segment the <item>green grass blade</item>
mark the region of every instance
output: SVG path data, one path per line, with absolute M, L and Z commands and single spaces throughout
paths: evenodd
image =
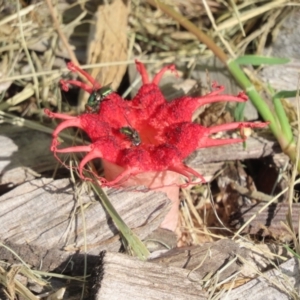
M 244 112 L 246 104 L 247 103 L 238 103 L 235 108 L 234 111 L 234 117 L 235 121 L 238 121 L 239 122 L 244 120 Z
M 293 135 L 291 127 L 289 123 L 289 121 L 284 109 L 281 101 L 281 97 L 274 97 L 277 95 L 273 96 L 273 102 L 277 118 L 278 118 L 281 128 L 282 131 L 288 144 L 292 143 L 293 141 Z
M 287 245 L 283 245 L 283 247 L 295 257 L 298 259 L 300 259 L 299 253 L 298 255 L 295 251 L 294 251 Z
M 114 222 L 117 227 L 120 231 L 121 235 L 124 237 L 129 248 L 129 250 L 132 250 L 138 258 L 142 260 L 146 260 L 150 254 L 150 253 L 146 247 L 140 240 L 130 229 L 125 223 L 120 216 L 111 203 L 109 199 L 101 187 L 97 184 L 92 183 L 92 187 L 95 192 L 99 197 L 101 201 L 102 204 Z
M 251 65 L 255 66 L 266 65 L 275 65 L 288 63 L 290 60 L 286 58 L 282 58 L 270 57 L 254 55 L 244 55 L 246 56 L 242 56 L 235 59 L 235 62 L 240 65 Z
M 289 91 L 283 90 L 278 92 L 274 95 L 273 96 L 273 101 L 274 99 L 275 98 L 290 98 L 297 97 L 298 93 L 298 91 L 296 90 L 291 90 Z
M 265 102 L 260 96 L 253 85 L 249 80 L 245 74 L 234 60 L 229 60 L 227 63 L 228 68 L 231 73 L 240 85 L 241 86 L 245 89 L 245 91 L 258 111 L 265 121 L 269 121 L 270 123 L 270 128 L 275 136 L 278 137 L 279 131 L 281 130 L 277 126 L 276 120 L 268 106 Z M 241 108 L 243 108 L 242 105 Z M 241 116 L 241 111 L 240 114 Z

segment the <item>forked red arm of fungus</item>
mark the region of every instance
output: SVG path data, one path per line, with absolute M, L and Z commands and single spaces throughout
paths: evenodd
M 213 134 L 222 131 L 238 129 L 242 132 L 244 128 L 261 128 L 267 126 L 267 123 L 235 122 L 207 128 L 191 121 L 194 111 L 203 105 L 221 101 L 245 102 L 248 98 L 243 92 L 236 96 L 219 94 L 224 90 L 223 86 L 213 85 L 214 91 L 202 97 L 183 96 L 170 102 L 166 101 L 158 85 L 161 78 L 167 70 L 175 71 L 174 65 L 166 66 L 150 80 L 144 65 L 136 60 L 137 69 L 141 76 L 143 84 L 134 98 L 130 101 L 123 99 L 116 92 L 111 92 L 98 102 L 96 112 L 87 112 L 75 117 L 59 113 L 53 113 L 46 109 L 45 113 L 50 117 L 65 120 L 53 131 L 53 139 L 51 150 L 55 153 L 86 152 L 86 156 L 81 161 L 79 167 L 79 173 L 82 179 L 85 179 L 83 171 L 87 163 L 96 158 L 101 158 L 104 166 L 105 177 L 97 176 L 103 186 L 119 187 L 143 185 L 151 189 L 163 189 L 172 200 L 174 204 L 170 214 L 177 214 L 171 225 L 162 226 L 174 230 L 177 224 L 179 197 L 178 199 L 179 186 L 186 186 L 205 181 L 202 175 L 185 165 L 183 161 L 194 151 L 201 148 L 244 142 L 245 138 L 241 133 L 241 138 L 214 139 L 209 136 Z M 91 140 L 90 145 L 82 146 L 77 146 L 60 149 L 57 138 L 60 132 L 69 127 L 78 127 L 87 133 Z M 71 71 L 80 73 L 86 77 L 90 85 L 74 80 L 65 81 L 61 80 L 62 88 L 67 91 L 70 84 L 80 87 L 91 94 L 101 88 L 100 84 L 96 82 L 89 74 L 73 64 L 69 62 L 68 67 Z M 186 184 L 179 184 L 180 175 L 186 178 Z

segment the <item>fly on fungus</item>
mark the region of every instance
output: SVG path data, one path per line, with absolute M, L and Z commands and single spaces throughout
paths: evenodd
M 140 136 L 136 130 L 129 126 L 125 127 L 122 127 L 120 130 L 120 132 L 127 136 L 131 141 L 134 146 L 138 146 L 141 142 Z
M 97 176 L 103 186 L 123 187 L 130 185 L 144 185 L 151 189 L 172 186 L 185 186 L 205 181 L 202 175 L 184 164 L 184 159 L 197 149 L 243 142 L 246 138 L 243 132 L 243 128 L 261 128 L 267 126 L 268 123 L 236 122 L 219 125 L 207 128 L 191 121 L 194 111 L 203 105 L 221 101 L 246 102 L 247 96 L 242 92 L 236 96 L 221 94 L 225 87 L 214 84 L 212 93 L 199 97 L 183 96 L 170 102 L 166 101 L 158 85 L 164 73 L 169 70 L 175 72 L 175 65 L 170 65 L 165 67 L 150 80 L 144 65 L 136 60 L 136 67 L 142 78 L 142 85 L 135 97 L 130 101 L 125 100 L 110 89 L 105 95 L 105 101 L 100 101 L 99 109 L 94 113 L 84 113 L 78 116 L 71 116 L 60 113 L 53 113 L 46 109 L 45 113 L 50 117 L 65 120 L 53 131 L 53 141 L 50 149 L 55 153 L 87 152 L 86 156 L 82 159 L 79 165 L 79 173 L 82 179 L 85 179 L 84 172 L 86 164 L 93 159 L 101 158 L 103 162 L 105 177 Z M 90 145 L 75 146 L 61 149 L 57 139 L 60 132 L 69 127 L 77 127 L 86 132 L 91 140 Z M 61 80 L 62 87 L 66 92 L 71 84 L 77 86 L 92 95 L 95 91 L 94 87 L 99 91 L 101 87 L 92 76 L 70 62 L 67 67 L 72 71 L 80 73 L 87 78 L 91 85 L 75 80 Z M 213 139 L 211 135 L 226 130 L 240 130 L 241 138 L 236 138 Z M 180 184 L 180 174 L 187 180 L 184 184 Z M 178 211 L 178 200 L 174 200 L 175 205 Z M 166 191 L 170 199 L 170 191 Z M 179 190 L 177 187 L 177 195 L 177 199 Z
M 109 95 L 113 91 L 110 86 L 111 85 L 107 85 L 105 86 L 94 90 L 90 95 L 87 102 L 86 107 L 86 112 L 93 112 L 93 113 L 98 111 L 102 101 L 106 98 L 105 97 Z

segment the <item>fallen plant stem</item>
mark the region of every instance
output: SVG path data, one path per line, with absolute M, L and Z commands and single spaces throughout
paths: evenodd
M 29 66 L 33 74 L 34 90 L 36 96 L 38 108 L 40 109 L 40 101 L 39 89 L 38 84 L 39 86 L 38 80 L 36 74 L 35 68 L 33 64 L 33 62 L 31 58 L 24 35 L 23 24 L 20 12 L 21 11 L 20 6 L 20 2 L 18 1 L 17 0 L 16 5 L 18 13 L 18 17 L 19 27 L 20 32 L 21 44 L 23 48 L 27 58 Z
M 293 202 L 295 194 L 295 190 L 294 190 L 296 178 L 297 176 L 297 170 L 296 166 L 299 164 L 300 148 L 299 139 L 300 135 L 299 131 L 298 132 L 298 139 L 296 149 L 296 163 L 293 169 L 289 184 L 290 188 L 289 190 L 288 201 L 289 206 L 288 212 L 286 216 L 286 224 L 285 224 L 287 228 L 290 232 L 293 239 L 295 250 L 298 255 L 300 254 L 300 245 L 298 233 L 299 233 L 299 224 L 300 220 L 298 216 L 298 231 L 294 226 L 292 217 L 293 213 Z M 300 126 L 300 121 L 299 116 L 300 112 L 299 103 L 299 97 L 300 81 L 298 78 L 297 106 L 298 131 Z
M 249 198 L 251 198 L 255 199 L 259 201 L 268 202 L 272 200 L 273 198 L 273 197 L 258 191 L 251 191 L 247 188 L 243 187 L 236 183 L 237 182 L 232 181 L 230 184 L 230 187 L 236 191 L 241 195 L 246 196 Z
M 57 15 L 52 4 L 51 0 L 46 0 L 47 6 L 48 4 L 49 11 L 51 15 L 53 21 L 54 27 L 56 30 L 62 42 L 66 48 L 71 59 L 75 64 L 79 65 L 79 63 L 74 52 L 71 48 L 68 42 L 68 41 L 60 27 L 60 25 L 58 21 Z
M 111 203 L 105 192 L 104 193 L 103 189 L 96 183 L 98 179 L 94 178 L 94 183 L 92 183 L 92 187 L 95 192 L 99 197 L 101 203 L 109 214 L 112 219 L 119 230 L 123 238 L 125 238 L 126 242 L 130 248 L 136 255 L 140 260 L 146 260 L 150 254 L 147 248 L 140 240 L 131 230 L 122 219 Z
M 267 104 L 261 97 L 253 85 L 235 60 L 228 57 L 222 49 L 209 37 L 202 31 L 182 15 L 174 10 L 173 8 L 157 0 L 146 0 L 149 4 L 159 9 L 177 21 L 180 25 L 193 34 L 213 52 L 216 57 L 218 57 L 221 62 L 223 62 L 242 89 L 244 89 L 259 113 L 265 121 L 270 121 L 269 127 L 279 143 L 283 152 L 289 156 L 293 163 L 296 163 L 296 147 L 290 126 L 286 117 L 282 117 L 282 114 L 285 114 L 282 106 L 275 108 L 275 116 L 271 111 Z M 300 163 L 297 166 L 298 171 L 300 171 Z M 280 106 L 279 100 L 275 105 Z M 238 116 L 240 119 L 241 115 Z

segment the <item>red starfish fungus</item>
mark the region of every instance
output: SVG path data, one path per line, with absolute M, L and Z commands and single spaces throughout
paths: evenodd
M 241 138 L 227 139 L 212 139 L 211 135 L 221 131 L 239 129 L 242 134 L 243 128 L 265 127 L 267 123 L 238 122 L 219 125 L 208 128 L 191 122 L 193 112 L 202 105 L 220 101 L 228 101 L 243 102 L 247 100 L 247 96 L 243 92 L 236 96 L 226 95 L 220 95 L 225 87 L 214 85 L 214 91 L 202 97 L 183 96 L 170 102 L 166 101 L 158 86 L 161 77 L 168 70 L 175 71 L 174 65 L 166 66 L 150 81 L 144 65 L 136 61 L 137 70 L 141 75 L 143 84 L 134 98 L 130 101 L 126 101 L 114 92 L 109 93 L 100 101 L 95 113 L 87 112 L 75 117 L 44 110 L 48 116 L 64 120 L 53 132 L 53 142 L 51 148 L 53 152 L 67 153 L 72 152 L 88 152 L 79 165 L 80 176 L 84 179 L 83 171 L 86 164 L 95 158 L 99 158 L 103 160 L 106 178 L 98 177 L 103 186 L 123 186 L 134 178 L 136 184 L 142 184 L 152 188 L 169 185 L 175 185 L 179 186 L 178 175 L 183 175 L 187 180 L 186 186 L 193 183 L 192 177 L 198 178 L 200 182 L 206 182 L 200 174 L 183 163 L 184 159 L 197 149 L 207 147 L 243 142 L 245 138 L 241 133 Z M 85 131 L 91 139 L 91 145 L 77 146 L 62 149 L 58 148 L 57 138 L 59 133 L 69 127 L 78 127 Z M 90 75 L 73 64 L 69 62 L 68 67 L 71 71 L 80 73 L 87 78 L 91 85 L 74 80 L 65 81 L 61 80 L 62 88 L 67 91 L 69 84 L 77 86 L 91 94 L 102 87 Z M 165 180 L 166 174 L 178 174 L 174 178 Z M 153 176 L 148 176 L 151 171 Z M 111 170 L 115 170 L 113 175 Z M 145 179 L 149 180 L 146 184 Z

